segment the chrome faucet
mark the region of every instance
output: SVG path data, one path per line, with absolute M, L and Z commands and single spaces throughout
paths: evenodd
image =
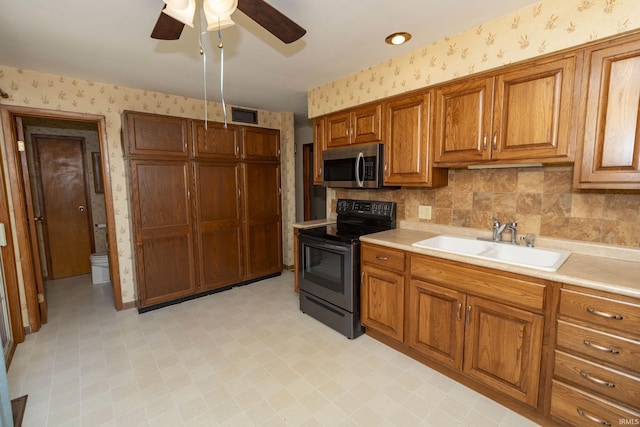
M 497 218 L 493 216 L 488 216 L 493 222 L 492 230 L 493 232 L 493 236 L 492 240 L 496 242 L 502 242 L 502 235 L 505 230 L 509 230 L 511 234 L 511 244 L 517 245 L 517 222 L 507 222 L 502 225 Z

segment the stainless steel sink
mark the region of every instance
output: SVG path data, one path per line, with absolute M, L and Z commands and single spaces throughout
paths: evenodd
M 432 238 L 413 243 L 412 246 L 488 260 L 547 271 L 557 271 L 572 253 L 563 250 L 520 246 L 489 241 L 483 241 L 471 238 L 446 235 L 440 235 Z

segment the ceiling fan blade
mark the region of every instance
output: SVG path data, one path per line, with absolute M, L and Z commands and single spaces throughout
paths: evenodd
M 155 39 L 168 40 L 175 40 L 179 39 L 185 24 L 181 23 L 170 16 L 166 14 L 161 11 L 155 26 L 150 36 Z
M 270 5 L 263 0 L 238 0 L 238 9 L 244 13 L 271 33 L 282 41 L 287 44 L 291 43 L 299 39 L 306 33 L 305 29 L 301 27 L 286 16 Z

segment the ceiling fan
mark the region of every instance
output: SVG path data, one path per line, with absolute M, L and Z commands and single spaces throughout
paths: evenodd
M 299 40 L 307 31 L 263 0 L 203 0 L 203 8 L 208 25 L 207 30 L 218 30 L 235 24 L 229 17 L 237 8 L 286 44 Z M 196 0 L 163 0 L 165 4 L 151 34 L 152 38 L 164 40 L 175 40 L 179 39 L 185 24 L 193 28 L 193 22 L 196 10 Z

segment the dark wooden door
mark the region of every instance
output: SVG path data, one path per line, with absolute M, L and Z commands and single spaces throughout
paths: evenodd
M 132 198 L 132 213 L 134 218 L 137 276 L 140 302 L 140 306 L 148 306 L 180 298 L 193 294 L 196 288 L 193 235 L 190 202 L 190 177 L 188 161 L 131 160 Z
M 236 162 L 222 163 L 212 163 L 196 162 L 195 167 L 195 193 L 197 198 L 196 209 L 197 237 L 196 235 L 201 290 L 207 290 L 232 284 L 242 281 L 242 262 L 243 258 L 242 241 L 242 222 L 240 190 L 242 176 L 240 163 Z
M 84 138 L 58 136 L 34 135 L 36 174 L 38 186 L 41 190 L 41 213 L 44 217 L 43 228 L 48 275 L 50 279 L 62 278 L 91 272 L 90 256 L 93 248 L 93 235 L 91 225 L 91 215 L 84 161 Z
M 245 278 L 249 279 L 280 272 L 282 268 L 281 202 L 280 185 L 280 163 L 245 163 L 244 168 L 245 208 L 245 257 L 246 263 Z

